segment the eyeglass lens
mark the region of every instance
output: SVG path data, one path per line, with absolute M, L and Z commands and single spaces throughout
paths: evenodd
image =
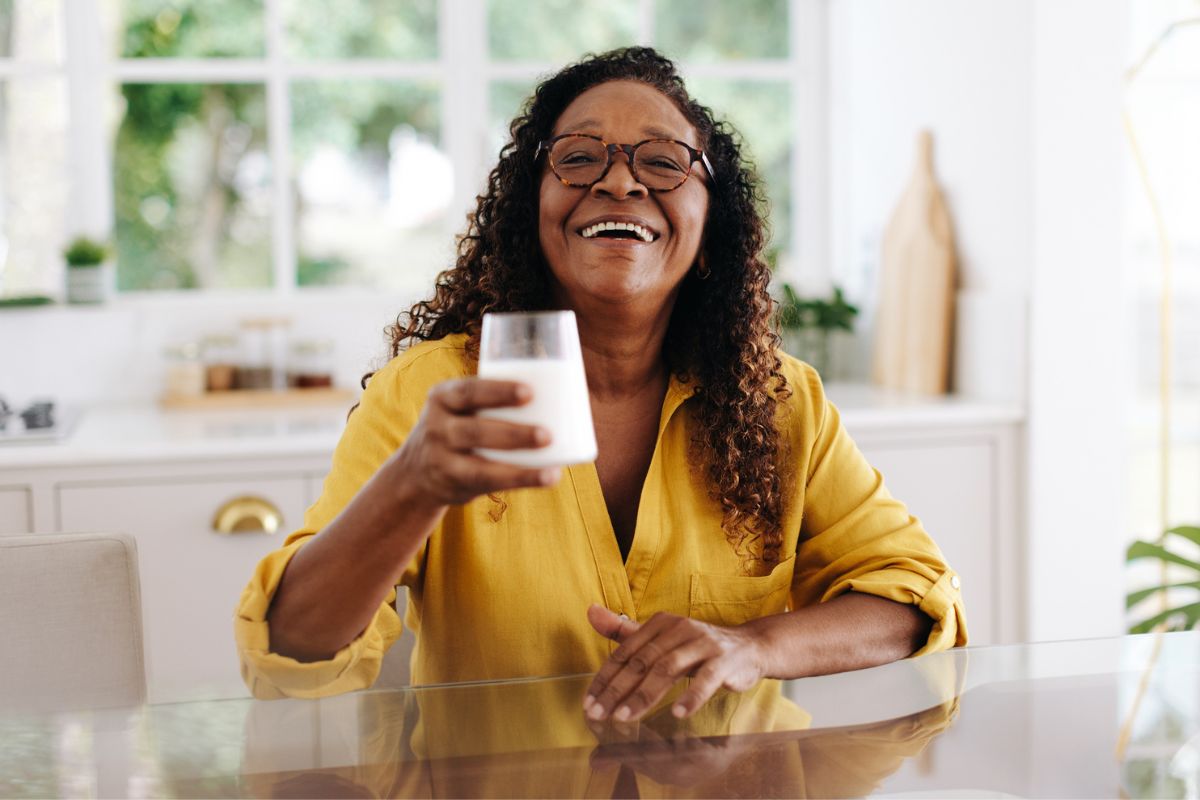
M 692 161 L 691 153 L 681 144 L 668 141 L 647 141 L 635 146 L 632 168 L 635 178 L 649 189 L 662 191 L 677 188 L 688 177 Z M 601 178 L 609 164 L 608 148 L 600 141 L 586 137 L 569 136 L 555 141 L 550 150 L 550 165 L 558 177 L 574 186 L 590 186 Z

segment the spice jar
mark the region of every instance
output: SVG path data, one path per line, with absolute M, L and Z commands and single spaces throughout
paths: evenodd
M 190 342 L 165 348 L 164 353 L 166 361 L 164 376 L 165 392 L 172 396 L 199 396 L 204 394 L 206 386 L 206 375 L 199 345 Z
M 202 342 L 205 367 L 207 392 L 229 391 L 235 388 L 237 367 L 241 357 L 238 337 L 234 334 L 216 334 L 205 337 Z
M 287 374 L 288 386 L 294 388 L 318 388 L 331 387 L 333 383 L 333 342 L 329 340 L 297 340 L 292 343 L 290 350 Z
M 236 375 L 236 385 L 238 389 L 270 390 L 283 387 L 282 343 L 288 321 L 270 318 L 244 320 L 241 324 L 242 356 Z

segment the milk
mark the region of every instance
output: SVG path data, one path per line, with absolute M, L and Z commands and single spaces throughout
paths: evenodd
M 478 372 L 479 378 L 520 381 L 532 389 L 532 399 L 523 406 L 489 409 L 479 412 L 481 416 L 529 425 L 538 425 L 550 430 L 552 440 L 548 446 L 534 449 L 505 450 L 477 449 L 478 453 L 488 459 L 526 466 L 561 466 L 593 461 L 598 455 L 584 370 L 580 359 L 481 359 Z

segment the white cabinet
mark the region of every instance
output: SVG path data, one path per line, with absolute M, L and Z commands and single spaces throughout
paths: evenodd
M 33 528 L 31 509 L 32 505 L 31 490 L 26 487 L 6 487 L 0 486 L 0 534 L 16 534 L 32 532 Z
M 1018 636 L 1015 596 L 1012 542 L 1015 538 L 1016 493 L 1010 473 L 1015 443 L 1011 426 L 947 432 L 927 429 L 895 434 L 867 434 L 859 437 L 859 446 L 874 466 L 881 472 L 891 493 L 907 505 L 910 513 L 919 518 L 960 577 L 972 646 L 1015 640 Z
M 308 497 L 308 477 L 302 474 L 276 477 L 225 475 L 218 477 L 202 475 L 158 482 L 123 481 L 59 485 L 60 531 L 103 530 L 128 532 L 136 538 L 140 570 L 148 678 L 152 703 L 198 697 L 225 697 L 246 695 L 239 673 L 232 624 L 234 607 L 258 559 L 277 547 L 300 524 Z M 281 511 L 282 523 L 275 534 L 259 532 L 218 533 L 213 529 L 214 515 L 226 502 L 242 497 L 261 498 Z

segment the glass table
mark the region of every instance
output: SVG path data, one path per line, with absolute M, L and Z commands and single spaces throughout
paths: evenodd
M 580 704 L 590 675 L 363 692 L 315 701 L 228 700 L 94 710 L 0 710 L 0 797 L 472 797 L 843 797 L 873 795 L 900 797 L 1200 797 L 1200 631 L 1107 639 L 963 649 L 860 671 L 791 681 L 765 681 L 744 694 L 721 693 L 687 721 L 670 716 L 668 701 L 638 724 L 590 723 Z

